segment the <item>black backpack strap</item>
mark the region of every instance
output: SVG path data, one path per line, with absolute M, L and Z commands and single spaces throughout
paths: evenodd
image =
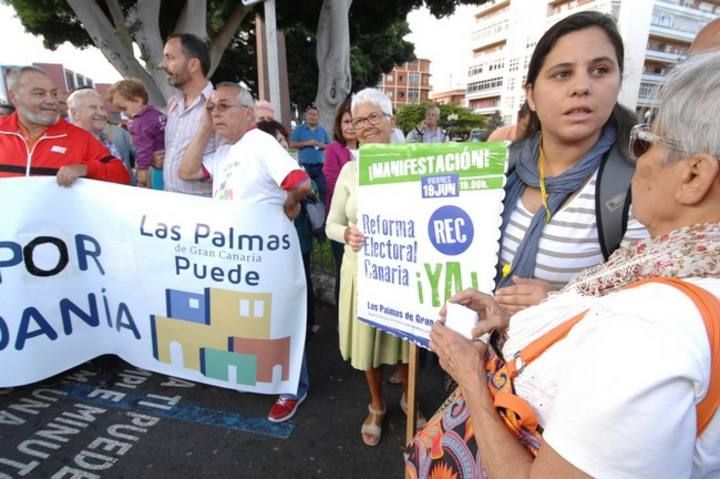
M 603 157 L 600 164 L 596 182 L 595 204 L 598 235 L 602 253 L 605 260 L 619 247 L 627 227 L 627 221 L 631 199 L 630 184 L 635 167 L 622 154 L 616 145 L 607 153 Z

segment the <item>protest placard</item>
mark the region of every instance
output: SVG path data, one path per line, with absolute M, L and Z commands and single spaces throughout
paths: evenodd
M 430 329 L 442 304 L 455 293 L 470 287 L 489 292 L 493 289 L 497 261 L 507 150 L 504 143 L 447 143 L 443 144 L 369 145 L 361 147 L 359 163 L 358 227 L 365 235 L 365 244 L 358 256 L 358 315 L 360 319 L 382 330 L 427 347 Z

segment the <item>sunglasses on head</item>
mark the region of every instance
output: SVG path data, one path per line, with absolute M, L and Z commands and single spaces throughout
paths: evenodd
M 678 151 L 683 152 L 684 150 L 677 141 L 664 138 L 661 136 L 651 132 L 651 128 L 649 124 L 643 123 L 634 126 L 631 130 L 629 144 L 629 150 L 631 158 L 635 162 L 649 151 L 653 144 L 660 144 L 668 148 Z

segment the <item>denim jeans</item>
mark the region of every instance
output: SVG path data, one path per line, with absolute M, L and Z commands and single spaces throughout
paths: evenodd
M 281 394 L 280 397 L 296 400 L 301 398 L 308 393 L 309 389 L 309 377 L 307 363 L 307 356 L 305 351 L 303 357 L 298 386 L 297 394 Z
M 320 199 L 323 203 L 323 204 L 327 205 L 326 197 L 327 191 L 327 185 L 325 177 L 322 168 L 323 166 L 321 162 L 317 164 L 301 164 L 302 167 L 305 168 L 306 172 L 315 183 L 318 189 Z

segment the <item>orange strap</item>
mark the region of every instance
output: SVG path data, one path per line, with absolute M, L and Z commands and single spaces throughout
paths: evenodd
M 684 292 L 693 302 L 698 309 L 705 323 L 711 351 L 711 374 L 707 394 L 697 406 L 697 436 L 699 437 L 710 422 L 720 406 L 720 300 L 703 288 L 678 279 L 659 277 L 652 277 L 637 282 L 627 287 L 635 287 L 651 282 L 666 284 Z M 506 365 L 511 381 L 530 363 L 556 342 L 564 338 L 572 328 L 576 324 L 585 316 L 587 310 L 554 328 L 544 335 L 534 341 L 516 354 Z M 516 396 L 506 393 L 502 393 L 501 399 L 497 399 L 500 393 L 496 394 L 495 405 L 499 407 L 505 407 L 513 411 L 523 419 L 523 423 L 528 426 L 536 422 L 535 415 L 526 403 Z M 515 400 L 510 401 L 504 396 L 513 396 L 524 404 L 519 406 Z
M 547 349 L 558 341 L 564 338 L 569 332 L 585 315 L 588 310 L 585 310 L 567 321 L 555 327 L 517 353 L 511 361 L 508 361 L 507 368 L 510 378 L 513 379 L 523 370 L 525 366 L 534 360 L 539 356 Z
M 537 418 L 534 411 L 529 405 L 529 404 L 518 396 L 509 392 L 503 391 L 496 391 L 494 397 L 494 406 L 497 408 L 503 408 L 513 412 L 516 416 L 522 426 L 534 431 L 538 427 Z

